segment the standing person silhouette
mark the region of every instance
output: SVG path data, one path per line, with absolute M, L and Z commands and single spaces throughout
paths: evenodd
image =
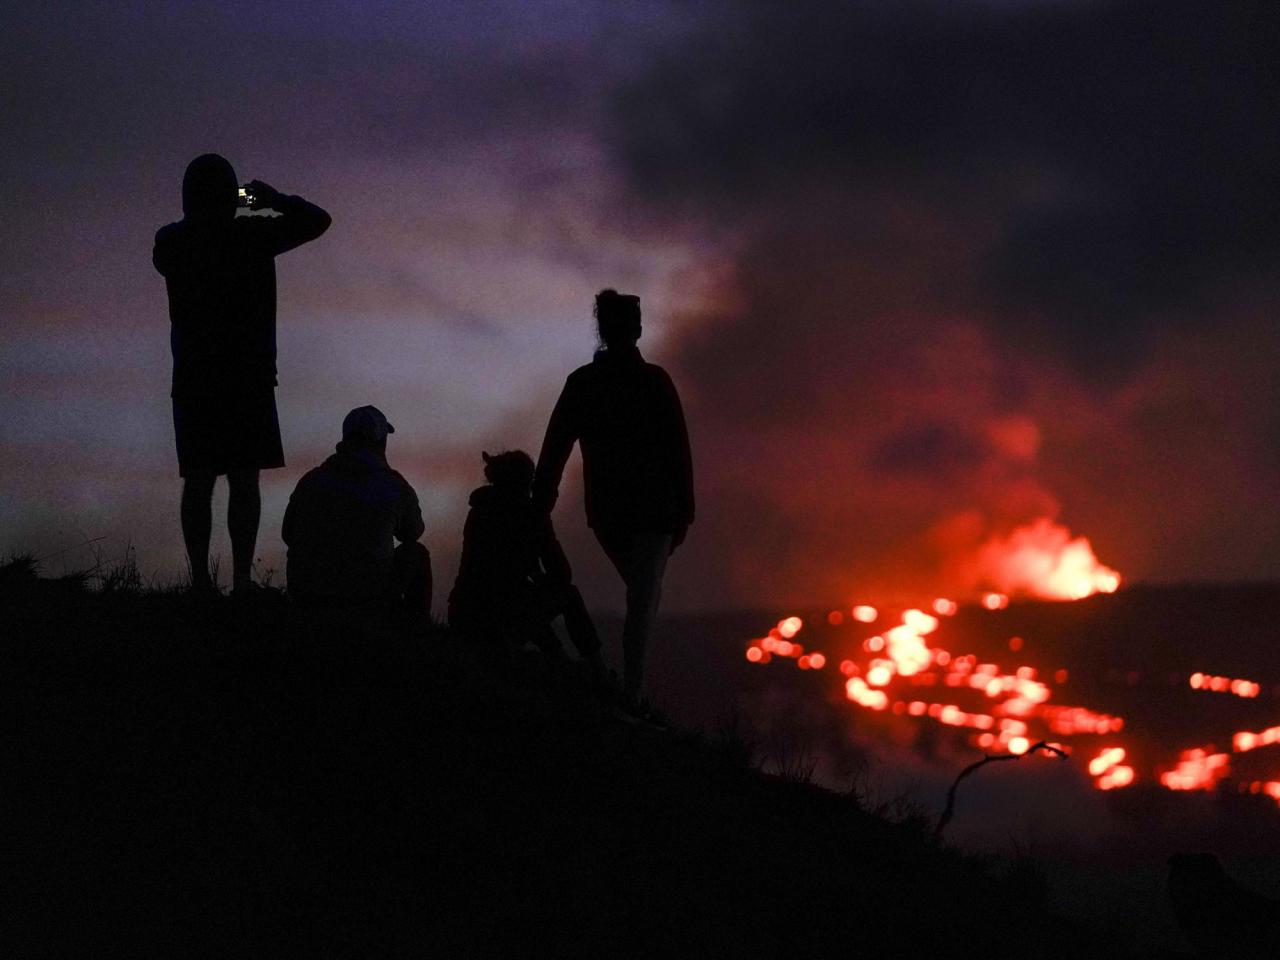
M 661 367 L 645 362 L 636 345 L 642 333 L 640 298 L 605 289 L 596 296 L 594 314 L 601 346 L 591 363 L 574 371 L 568 378 L 549 421 L 536 470 L 534 501 L 548 513 L 555 505 L 564 469 L 575 441 L 581 444 L 586 509 L 589 525 L 626 586 L 626 616 L 624 626 L 624 690 L 630 709 L 641 710 L 645 653 L 660 600 L 662 581 L 668 557 L 683 541 L 694 516 L 692 466 L 688 436 L 680 401 L 671 379 Z
M 332 222 L 328 213 L 302 198 L 284 195 L 262 181 L 252 180 L 244 189 L 246 206 L 277 211 L 274 217 L 236 217 L 241 191 L 232 164 L 217 154 L 204 154 L 188 164 L 182 184 L 183 220 L 162 227 L 156 235 L 152 261 L 167 283 L 174 367 L 171 393 L 179 471 L 182 478 L 181 521 L 194 591 L 206 592 L 214 589 L 208 567 L 212 496 L 217 476 L 227 475 L 229 486 L 227 521 L 233 556 L 233 594 L 244 595 L 252 590 L 251 571 L 261 510 L 259 470 L 284 466 L 276 402 L 276 283 L 274 257 L 320 236 Z

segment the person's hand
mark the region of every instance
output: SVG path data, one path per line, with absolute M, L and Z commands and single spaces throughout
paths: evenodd
M 549 516 L 554 509 L 558 500 L 558 490 L 553 490 L 541 489 L 535 486 L 531 496 L 532 502 L 536 511 L 542 514 Z
M 677 548 L 683 544 L 688 532 L 688 524 L 678 527 L 673 533 L 669 555 L 674 553 Z
M 250 206 L 255 209 L 279 209 L 283 195 L 273 187 L 263 181 L 255 179 L 246 184 L 250 199 Z

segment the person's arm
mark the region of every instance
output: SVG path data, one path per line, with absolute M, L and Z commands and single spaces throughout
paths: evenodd
M 282 194 L 269 185 L 259 180 L 252 180 L 248 186 L 254 209 L 268 208 L 276 211 L 282 216 L 271 218 L 260 218 L 261 226 L 257 227 L 266 236 L 271 255 L 278 255 L 317 238 L 327 230 L 331 223 L 331 216 L 320 207 L 300 197 Z
M 415 542 L 425 533 L 425 527 L 418 499 L 414 490 L 398 473 L 396 475 L 402 487 L 401 504 L 396 526 L 393 532 L 396 539 L 402 543 Z
M 536 508 L 549 514 L 558 500 L 558 491 L 564 469 L 578 436 L 571 377 L 565 385 L 550 418 L 538 460 L 533 487 L 533 499 Z
M 566 585 L 572 583 L 572 570 L 566 555 L 555 533 L 551 520 L 548 515 L 540 532 L 539 556 L 543 569 L 552 583 Z
M 171 227 L 167 226 L 157 231 L 153 248 L 153 265 L 160 274 L 167 277 L 172 265 L 172 243 L 170 239 Z
M 281 533 L 283 541 L 288 547 L 293 539 L 297 511 L 295 505 L 295 501 L 302 489 L 301 481 L 290 496 L 283 519 Z
M 668 399 L 668 415 L 670 424 L 673 462 L 675 470 L 677 515 L 682 525 L 674 532 L 673 549 L 683 542 L 689 525 L 693 524 L 695 513 L 695 502 L 692 457 L 687 427 L 681 403 L 673 382 L 664 372 L 664 381 Z

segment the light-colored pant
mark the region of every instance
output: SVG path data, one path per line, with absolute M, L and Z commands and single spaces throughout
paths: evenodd
M 642 690 L 645 653 L 661 599 L 662 582 L 672 545 L 672 534 L 642 532 L 622 534 L 610 533 L 597 533 L 599 541 L 626 585 L 626 614 L 623 632 L 624 666 L 624 684 L 626 695 L 631 699 L 637 698 Z

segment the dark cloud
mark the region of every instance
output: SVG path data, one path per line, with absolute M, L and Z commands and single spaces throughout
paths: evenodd
M 829 190 L 853 190 L 868 182 L 885 182 L 959 218 L 998 219 L 1000 234 L 984 251 L 978 279 L 1001 330 L 1056 349 L 1090 373 L 1133 364 L 1155 329 L 1196 318 L 1175 308 L 1203 295 L 1217 281 L 1270 267 L 1280 249 L 1280 111 L 1276 65 L 1280 60 L 1280 8 L 1260 2 L 1179 2 L 982 4 L 972 3 L 840 4 L 799 15 L 775 4 L 746 2 L 720 7 L 694 42 L 662 55 L 649 76 L 617 93 L 613 118 L 618 153 L 641 197 L 736 215 L 759 201 L 818 184 Z
M 652 207 L 661 229 L 718 228 L 731 262 L 722 282 L 692 293 L 681 340 L 668 359 L 687 392 L 707 505 L 703 535 L 732 544 L 719 555 L 706 542 L 690 544 L 696 566 L 722 572 L 725 592 L 800 600 L 865 587 L 974 586 L 971 560 L 993 536 L 1040 517 L 1054 517 L 1093 538 L 1102 559 L 1137 577 L 1276 575 L 1274 530 L 1256 526 L 1277 392 L 1273 364 L 1280 338 L 1255 312 L 1275 286 L 1280 119 L 1276 82 L 1280 9 L 1260 3 L 853 3 L 795 13 L 770 3 L 742 2 L 704 8 L 701 33 L 657 55 L 648 73 L 620 89 L 612 100 L 611 143 L 637 202 Z

